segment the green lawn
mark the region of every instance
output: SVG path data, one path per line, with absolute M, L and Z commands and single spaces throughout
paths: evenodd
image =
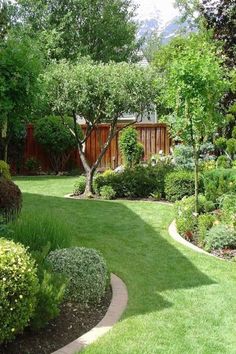
M 167 230 L 169 225 L 173 218 L 173 212 L 171 206 L 148 202 L 116 201 L 88 201 L 64 199 L 63 195 L 71 192 L 75 178 L 56 177 L 52 178 L 40 177 L 36 178 L 19 178 L 15 180 L 24 193 L 24 213 L 35 208 L 39 213 L 45 211 L 62 220 L 68 225 L 68 235 L 72 245 L 92 247 L 99 249 L 105 257 L 111 270 L 123 279 L 128 287 L 129 297 L 128 307 L 122 319 L 113 329 L 110 333 L 85 350 L 85 354 L 134 354 L 179 353 L 183 354 L 236 353 L 236 263 L 229 263 L 191 251 L 178 244 L 169 237 Z

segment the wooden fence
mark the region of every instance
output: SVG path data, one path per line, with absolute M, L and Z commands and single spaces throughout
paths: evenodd
M 140 123 L 133 126 L 137 129 L 139 140 L 144 145 L 144 160 L 148 160 L 152 155 L 157 154 L 161 150 L 166 154 L 168 154 L 170 150 L 170 146 L 171 142 L 168 133 L 166 125 L 162 124 L 154 124 L 150 123 L 148 124 Z M 43 171 L 47 171 L 50 170 L 50 162 L 46 152 L 44 150 L 40 145 L 36 143 L 34 136 L 34 128 L 32 124 L 28 125 L 24 156 L 25 162 L 29 157 L 34 157 L 39 161 Z M 109 130 L 109 125 L 105 124 L 101 124 L 95 131 L 93 131 L 90 137 L 87 141 L 85 151 L 86 151 L 86 155 L 90 163 L 93 163 L 97 158 L 101 150 L 101 146 L 103 145 L 107 138 Z M 121 157 L 118 144 L 119 137 L 117 136 L 112 140 L 111 144 L 102 160 L 100 167 L 101 169 L 114 168 L 121 164 Z M 82 167 L 78 151 L 73 151 L 71 154 L 71 160 L 74 166 Z M 85 129 L 84 125 L 81 129 Z

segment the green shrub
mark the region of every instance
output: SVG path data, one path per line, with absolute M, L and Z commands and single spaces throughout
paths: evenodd
M 53 170 L 56 172 L 62 171 L 65 167 L 65 165 L 69 159 L 71 150 L 76 147 L 76 140 L 74 136 L 70 131 L 74 129 L 73 120 L 71 117 L 65 117 L 63 122 L 62 117 L 56 116 L 48 116 L 40 119 L 36 121 L 35 128 L 35 138 L 38 143 L 44 147 L 47 152 L 50 159 Z M 79 135 L 83 134 L 79 125 L 78 126 Z
M 204 173 L 204 187 L 205 193 L 207 200 L 209 200 L 215 203 L 217 203 L 219 198 L 225 194 L 227 194 L 236 193 L 236 170 L 232 169 L 218 169 L 216 170 L 215 170 Z
M 13 182 L 2 177 L 0 177 L 0 213 L 1 221 L 6 222 L 7 222 L 15 218 L 20 213 L 22 204 L 22 195 L 20 190 L 17 185 L 13 183 Z
M 10 168 L 10 167 L 5 161 L 1 160 L 0 161 L 0 177 L 4 177 L 4 178 L 9 180 L 11 179 Z
M 83 194 L 85 192 L 86 184 L 86 177 L 84 176 L 80 176 L 77 180 L 74 186 L 74 189 L 73 194 L 77 196 Z
M 186 171 L 179 171 L 175 172 L 172 172 L 166 176 L 165 183 L 165 192 L 167 200 L 174 202 L 178 200 L 180 200 L 185 196 L 190 196 L 194 194 L 195 186 L 195 184 L 194 173 Z M 202 180 L 200 177 L 199 182 L 199 191 L 202 191 Z
M 194 168 L 193 149 L 191 146 L 187 145 L 180 144 L 176 146 L 175 147 L 173 153 L 175 165 L 176 165 L 176 169 L 185 170 L 193 170 Z
M 182 200 L 175 203 L 175 210 L 176 222 L 177 228 L 180 234 L 184 236 L 185 238 L 192 239 L 197 229 L 197 223 L 198 221 L 196 216 L 194 212 L 195 210 L 195 196 L 192 196 L 188 197 L 184 197 Z M 204 195 L 199 195 L 199 214 L 201 214 L 205 212 L 206 199 Z
M 229 158 L 225 155 L 222 155 L 218 157 L 217 160 L 216 164 L 217 168 L 224 169 L 230 168 L 230 162 Z
M 40 168 L 40 164 L 38 160 L 34 157 L 31 157 L 26 160 L 25 165 L 26 169 L 31 173 L 33 173 L 37 174 L 39 172 Z
M 60 312 L 60 305 L 63 300 L 66 286 L 66 282 L 65 277 L 58 274 L 52 272 L 50 268 L 45 263 L 45 256 L 47 252 L 44 255 L 42 251 L 40 254 L 41 255 L 36 257 L 38 266 L 37 274 L 39 279 L 39 289 L 37 293 L 37 298 L 36 307 L 30 322 L 30 329 L 37 330 L 43 328 L 48 324 L 48 322 L 58 316 Z
M 236 127 L 235 125 L 232 131 L 232 138 L 236 139 Z
M 230 139 L 228 139 L 227 142 L 227 151 L 228 153 L 231 157 L 233 159 L 236 153 L 236 139 L 232 138 Z
M 149 197 L 151 193 L 157 189 L 157 182 L 155 173 L 150 173 L 150 168 L 142 166 L 137 166 L 134 168 L 126 168 L 122 174 L 120 174 L 121 179 L 123 196 L 130 198 L 145 198 Z
M 27 253 L 25 248 L 19 244 L 4 239 L 0 239 L 0 318 L 1 323 L 0 330 L 0 343 L 10 341 L 18 333 L 22 332 L 27 325 L 34 312 L 36 304 L 36 296 L 38 289 L 38 281 L 35 268 L 34 263 Z
M 138 135 L 137 130 L 131 127 L 128 127 L 121 132 L 119 139 L 119 145 L 125 165 L 129 166 L 127 167 L 132 167 L 139 163 L 143 155 L 143 148 L 142 144 L 138 143 Z
M 214 143 L 215 145 L 215 146 L 219 152 L 223 152 L 226 149 L 227 145 L 227 139 L 223 137 L 220 137 L 216 139 Z
M 198 220 L 198 241 L 200 245 L 204 245 L 205 240 L 207 232 L 213 225 L 216 220 L 216 216 L 208 213 L 206 214 L 199 215 Z
M 207 233 L 205 240 L 205 249 L 208 251 L 214 250 L 223 249 L 227 248 L 234 249 L 236 248 L 236 231 L 223 224 L 219 224 L 212 227 Z
M 107 185 L 106 185 L 102 187 L 100 191 L 100 196 L 101 194 L 102 199 L 109 200 L 114 199 L 116 195 L 116 193 L 112 187 Z
M 90 303 L 99 303 L 105 293 L 106 289 L 108 272 L 105 260 L 103 258 L 96 250 L 76 247 L 66 249 L 56 250 L 50 253 L 47 259 L 49 263 L 52 267 L 53 271 L 63 274 L 68 278 L 68 284 L 65 293 L 66 299 L 70 301 L 76 301 L 83 305 Z
M 224 223 L 236 229 L 236 194 L 231 194 L 227 195 L 224 195 L 221 200 L 220 205 L 220 206 L 222 210 L 222 218 L 221 216 L 223 223 Z
M 101 174 L 97 174 L 94 178 L 93 184 L 93 188 L 96 194 L 99 195 L 100 195 L 100 191 L 102 187 L 108 185 L 112 187 L 116 193 L 117 196 L 122 197 L 123 197 L 122 182 L 122 173 L 115 173 L 114 171 L 110 170 L 106 170 L 105 172 Z
M 27 213 L 23 213 L 20 218 L 13 222 L 9 227 L 13 232 L 9 237 L 15 241 L 23 244 L 28 247 L 32 251 L 40 251 L 46 247 L 49 247 L 49 251 L 58 248 L 62 248 L 70 246 L 70 241 L 69 237 L 70 233 L 70 229 L 66 225 L 64 221 L 57 218 L 45 212 L 39 213 L 35 211 L 28 211 Z
M 164 197 L 165 199 L 165 179 L 168 174 L 174 170 L 174 166 L 171 158 L 166 156 L 162 158 L 162 157 L 156 160 L 156 164 L 153 166 L 150 165 L 147 167 L 149 176 L 151 177 L 153 186 L 153 192 L 157 193 L 158 191 L 163 199 Z

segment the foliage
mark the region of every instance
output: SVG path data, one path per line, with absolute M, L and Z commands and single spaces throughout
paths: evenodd
M 34 263 L 27 253 L 25 248 L 19 244 L 15 244 L 14 242 L 0 239 L 0 291 L 1 295 L 0 300 L 0 309 L 1 307 L 0 316 L 1 323 L 0 332 L 0 343 L 1 343 L 11 340 L 27 326 L 36 306 L 36 296 L 38 289 L 38 282 Z
M 38 93 L 39 92 L 37 79 L 42 69 L 42 63 L 41 54 L 37 47 L 37 45 L 26 36 L 9 35 L 5 43 L 0 48 L 0 81 L 1 85 L 0 98 L 1 102 L 0 113 L 0 131 L 2 132 L 1 136 L 4 146 L 4 161 L 7 157 L 7 147 L 12 135 L 18 126 L 29 119 L 35 101 Z
M 123 159 L 125 163 L 128 167 L 132 167 L 139 163 L 142 157 L 143 153 L 143 145 L 138 143 L 138 135 L 137 130 L 131 127 L 127 127 L 127 128 L 123 130 L 119 138 L 119 145 L 122 155 Z
M 223 224 L 219 224 L 214 226 L 207 232 L 207 234 L 205 240 L 205 246 L 206 250 L 210 251 L 212 250 L 230 248 L 235 249 L 236 247 L 236 231 Z
M 114 136 L 118 134 L 121 128 L 117 126 L 119 118 L 124 114 L 128 112 L 136 112 L 136 116 L 137 120 L 141 118 L 145 110 L 149 110 L 153 103 L 154 93 L 153 70 L 125 63 L 116 64 L 114 63 L 96 65 L 87 60 L 73 65 L 65 62 L 50 65 L 42 80 L 42 85 L 44 88 L 44 94 L 49 106 L 51 106 L 53 111 L 61 116 L 73 114 L 74 124 L 74 131 L 81 160 L 86 173 L 87 179 L 85 195 L 91 195 L 93 177 Z M 107 138 L 101 145 L 100 153 L 94 163 L 89 162 L 84 150 L 84 144 L 100 123 L 105 123 L 109 125 L 109 130 Z M 87 127 L 82 138 L 78 134 L 76 123 L 78 116 L 84 119 Z
M 99 303 L 105 293 L 108 273 L 107 267 L 104 259 L 96 250 L 76 247 L 75 248 L 71 248 L 52 251 L 49 255 L 47 259 L 49 263 L 52 267 L 53 271 L 63 274 L 67 277 L 69 282 L 66 289 L 65 294 L 67 300 L 79 302 L 82 305 L 86 305 L 89 303 Z
M 48 322 L 58 316 L 60 312 L 60 305 L 63 301 L 66 284 L 66 282 L 63 277 L 50 271 L 42 262 L 38 266 L 38 272 L 37 272 L 39 279 L 39 289 L 37 293 L 37 304 L 34 312 L 30 322 L 30 329 L 37 330 L 43 328 L 48 324 Z
M 195 207 L 197 213 L 198 207 L 198 181 L 199 161 L 200 147 L 202 139 L 214 133 L 217 127 L 220 123 L 219 106 L 219 102 L 228 86 L 221 60 L 217 55 L 217 48 L 209 39 L 205 34 L 199 34 L 193 33 L 180 39 L 181 44 L 181 48 L 168 58 L 162 73 L 160 73 L 163 82 L 160 97 L 158 97 L 166 108 L 167 113 L 164 117 L 165 122 L 169 125 L 173 137 L 183 142 L 192 146 L 194 159 L 195 171 L 195 189 L 196 203 Z M 166 45 L 168 54 L 172 43 Z M 159 63 L 157 62 L 157 66 L 159 69 Z
M 54 217 L 53 214 L 47 212 L 43 212 L 43 210 L 39 213 L 32 210 L 22 214 L 21 217 L 8 226 L 13 232 L 9 237 L 15 241 L 22 243 L 32 251 L 39 251 L 43 250 L 47 245 L 48 251 L 53 250 L 60 248 L 68 247 L 70 243 L 68 237 L 69 231 L 64 221 Z
M 73 122 L 72 118 L 68 117 L 62 118 L 58 116 L 47 116 L 49 117 L 44 117 L 36 121 L 35 126 L 35 136 L 36 140 L 39 144 L 43 146 L 49 155 L 52 166 L 55 172 L 58 172 L 63 170 L 73 148 L 76 148 L 76 140 L 74 136 L 71 132 L 73 129 Z M 78 126 L 78 132 L 80 129 Z
M 194 194 L 194 175 L 192 172 L 186 171 L 178 171 L 176 172 L 172 172 L 166 176 L 165 183 L 165 192 L 167 200 L 174 202 L 175 201 L 180 200 L 185 196 L 190 196 Z
M 232 138 L 231 138 L 227 140 L 227 151 L 231 158 L 231 159 L 235 159 L 234 158 L 236 155 L 236 139 Z
M 10 166 L 4 161 L 0 160 L 0 176 L 4 177 L 6 179 L 10 180 L 11 178 L 10 170 Z
M 206 213 L 207 214 L 203 214 L 199 215 L 198 220 L 198 225 L 197 223 L 198 231 L 198 242 L 202 247 L 204 244 L 205 240 L 207 232 L 207 231 L 211 229 L 213 225 L 216 220 L 216 216 L 214 214 Z
M 40 164 L 38 160 L 35 157 L 31 157 L 26 160 L 25 165 L 26 169 L 31 173 L 38 173 L 40 169 Z
M 114 199 L 116 195 L 116 193 L 112 187 L 108 185 L 106 185 L 102 187 L 100 191 L 100 196 L 101 194 L 102 199 L 109 200 Z
M 0 215 L 3 219 L 3 221 L 7 222 L 12 219 L 13 219 L 20 213 L 22 204 L 22 195 L 20 190 L 18 186 L 11 181 L 6 179 L 2 177 L 0 177 Z
M 135 15 L 135 7 L 131 1 L 127 0 L 111 0 L 105 1 L 93 0 L 74 0 L 70 1 L 62 0 L 40 0 L 38 1 L 18 0 L 18 18 L 23 27 L 28 27 L 29 32 L 35 33 L 37 38 L 44 44 L 47 54 L 50 58 L 61 59 L 77 60 L 79 55 L 84 56 L 90 56 L 93 60 L 105 62 L 113 61 L 117 62 L 135 60 L 137 56 L 137 52 L 139 45 L 136 39 L 137 24 L 134 19 Z
M 227 146 L 226 142 L 227 144 L 227 139 L 224 137 L 220 137 L 216 139 L 214 143 L 216 147 L 219 151 L 219 152 L 223 153 Z
M 80 195 L 84 193 L 86 185 L 86 177 L 84 176 L 79 176 L 79 177 L 76 182 L 74 186 L 74 189 L 73 194 L 76 195 Z
M 236 229 L 236 194 L 225 194 L 227 195 L 223 195 L 220 201 L 220 207 L 222 211 L 222 214 L 221 219 L 223 222 L 225 224 Z
M 229 156 L 224 155 L 222 155 L 218 157 L 216 163 L 217 168 L 222 169 L 226 169 L 231 167 L 230 161 L 228 157 Z
M 121 180 L 119 174 L 118 174 L 111 170 L 106 170 L 105 172 L 101 174 L 97 174 L 94 179 L 93 184 L 93 188 L 96 194 L 99 195 L 100 195 L 100 191 L 102 187 L 108 185 L 112 187 L 117 191 L 117 190 L 120 186 L 119 185 Z M 116 186 L 117 184 L 117 188 Z
M 217 169 L 215 170 L 207 172 L 206 173 L 205 171 L 203 181 L 204 179 L 204 189 L 207 200 L 213 201 L 215 203 L 219 203 L 219 199 L 223 194 L 234 193 L 236 192 L 236 171 L 232 169 Z
M 197 215 L 194 213 L 195 209 L 195 203 L 194 196 L 189 196 L 191 197 L 184 197 L 182 200 L 175 203 L 175 208 L 176 222 L 177 228 L 180 234 L 181 234 L 186 238 L 192 240 L 197 230 L 198 220 Z M 200 195 L 199 198 L 199 213 L 201 214 L 205 212 L 206 211 L 205 207 L 206 199 L 204 196 Z

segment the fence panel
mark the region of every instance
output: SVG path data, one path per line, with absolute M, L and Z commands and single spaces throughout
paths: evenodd
M 165 154 L 169 154 L 171 142 L 166 125 L 162 124 L 148 124 L 140 123 L 133 126 L 138 130 L 139 141 L 144 145 L 144 160 L 148 160 L 152 155 L 157 154 L 161 149 Z M 34 157 L 39 161 L 43 171 L 47 171 L 50 170 L 50 161 L 47 152 L 35 141 L 34 134 L 34 128 L 32 124 L 28 124 L 24 156 L 25 162 L 29 157 Z M 86 151 L 86 155 L 90 163 L 95 162 L 101 150 L 102 146 L 106 140 L 109 132 L 109 125 L 105 124 L 101 124 L 97 128 L 91 135 L 87 141 L 85 151 Z M 118 143 L 119 137 L 115 136 L 112 141 L 111 144 L 103 158 L 100 165 L 100 169 L 115 168 L 121 164 L 122 160 L 120 155 Z M 75 166 L 82 168 L 82 165 L 79 156 L 78 151 L 75 151 L 71 154 L 71 158 Z M 84 125 L 81 129 L 85 129 Z

